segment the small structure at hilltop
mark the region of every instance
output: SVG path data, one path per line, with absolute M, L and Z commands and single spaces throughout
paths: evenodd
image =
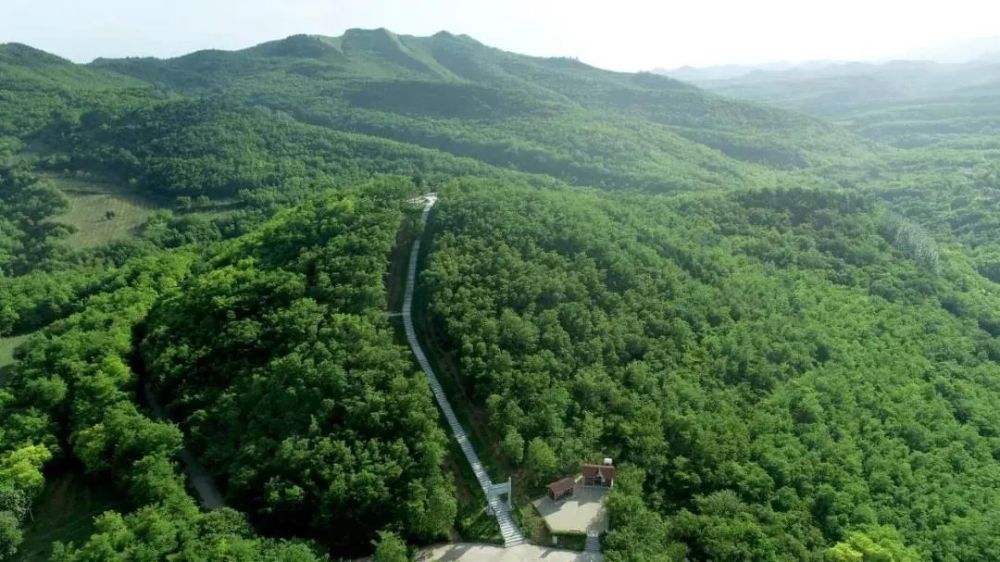
M 581 463 L 580 468 L 580 476 L 576 477 L 569 476 L 562 478 L 547 485 L 548 497 L 552 502 L 557 502 L 573 496 L 577 487 L 586 487 L 609 488 L 613 487 L 617 474 L 611 458 L 605 458 L 603 464 Z
M 581 470 L 584 486 L 595 486 L 609 488 L 613 487 L 616 476 L 616 470 L 610 458 L 605 458 L 603 464 L 581 464 Z
M 571 477 L 566 477 L 551 483 L 547 486 L 549 499 L 554 502 L 559 501 L 573 495 L 574 490 L 576 483 L 575 479 Z
M 608 530 L 608 516 L 604 503 L 613 486 L 618 472 L 610 458 L 606 458 L 602 464 L 581 463 L 579 474 L 565 477 L 548 484 L 546 495 L 532 502 L 554 539 L 566 536 L 586 536 L 588 552 L 597 552 L 599 548 L 599 536 Z

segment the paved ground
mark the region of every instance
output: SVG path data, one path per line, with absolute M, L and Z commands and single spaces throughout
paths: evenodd
M 424 549 L 418 556 L 417 560 L 423 562 L 451 562 L 455 561 L 466 562 L 601 562 L 605 559 L 602 554 L 540 547 L 526 544 L 505 548 L 495 545 L 490 545 L 463 543 L 457 543 Z
M 604 488 L 585 487 L 577 485 L 574 489 L 574 497 L 553 503 L 547 496 L 533 502 L 533 504 L 544 519 L 550 530 L 554 533 L 604 533 L 608 527 L 608 519 L 604 503 L 608 490 Z

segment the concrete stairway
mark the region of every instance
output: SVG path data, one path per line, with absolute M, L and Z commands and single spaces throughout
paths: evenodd
M 515 522 L 514 522 L 506 503 L 499 498 L 495 496 L 489 500 L 497 519 L 504 542 L 505 547 L 517 546 L 526 542 L 520 530 Z
M 600 534 L 592 532 L 588 532 L 586 537 L 585 546 L 584 548 L 585 552 L 597 553 L 601 553 Z
M 421 244 L 419 238 L 414 244 L 410 254 L 402 314 L 406 337 L 419 365 L 425 374 L 435 399 L 444 415 L 454 437 L 458 443 L 487 499 L 488 504 L 497 520 L 506 547 L 522 544 L 526 541 L 513 519 L 505 502 L 491 492 L 493 484 L 456 416 L 440 383 L 418 341 L 412 318 L 412 307 L 417 265 Z M 426 197 L 422 219 L 425 224 L 432 208 L 437 201 L 436 197 Z

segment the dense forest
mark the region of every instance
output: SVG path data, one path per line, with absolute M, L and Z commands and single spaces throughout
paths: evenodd
M 399 283 L 412 240 L 423 239 L 415 307 L 429 349 L 448 370 L 447 386 L 497 482 L 512 476 L 519 505 L 544 494 L 544 485 L 589 460 L 614 457 L 621 475 L 608 500 L 611 529 L 602 539 L 606 560 L 973 561 L 995 559 L 1000 540 L 1000 175 L 989 65 L 853 67 L 809 75 L 756 75 L 706 85 L 720 95 L 664 76 L 603 71 L 573 60 L 517 56 L 450 33 L 414 38 L 381 30 L 350 30 L 341 37 L 295 36 L 238 51 L 203 51 L 172 59 L 100 59 L 83 66 L 20 44 L 0 45 L 0 560 L 168 560 L 311 561 L 367 556 L 394 562 L 435 541 L 495 541 L 495 522 L 482 523 L 482 502 L 401 332 Z M 425 228 L 409 199 L 431 190 L 441 197 Z M 95 489 L 119 500 L 72 514 Z M 199 478 L 217 487 L 223 507 L 206 505 Z M 844 90 L 884 93 L 862 100 L 838 95 Z M 55 510 L 73 518 L 73 526 L 47 518 Z

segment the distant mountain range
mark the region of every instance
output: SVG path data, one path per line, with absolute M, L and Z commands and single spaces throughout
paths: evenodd
M 812 71 L 852 64 L 878 65 L 902 61 L 916 61 L 947 64 L 974 63 L 988 61 L 1000 61 L 1000 35 L 950 42 L 935 46 L 903 51 L 890 59 L 863 61 L 830 60 L 790 61 L 778 61 L 755 64 L 725 64 L 702 67 L 684 66 L 673 69 L 657 68 L 651 72 L 672 77 L 679 80 L 695 83 L 711 80 L 721 80 L 738 78 L 759 71 L 771 72 L 798 71 Z
M 946 63 L 916 60 L 900 60 L 878 63 L 820 61 L 798 64 L 780 63 L 755 67 L 734 65 L 700 69 L 684 68 L 667 73 L 672 77 L 728 97 L 758 102 L 835 121 L 867 137 L 899 146 L 923 145 L 953 138 L 966 138 L 970 135 L 995 135 L 1000 133 L 1000 55 L 982 55 L 974 60 L 960 63 Z

